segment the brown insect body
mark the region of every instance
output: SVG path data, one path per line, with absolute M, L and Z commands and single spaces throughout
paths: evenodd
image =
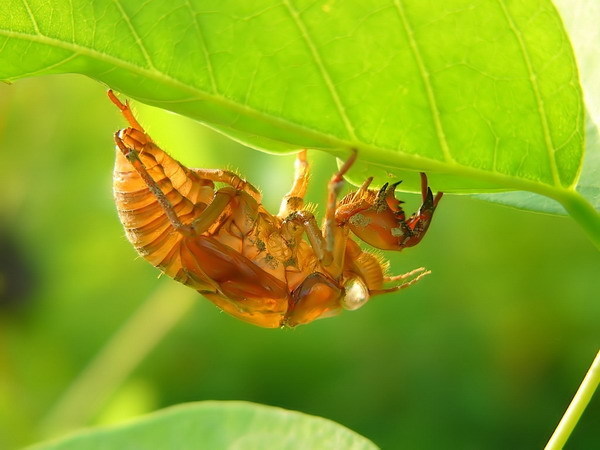
M 114 173 L 114 194 L 119 216 L 131 243 L 145 259 L 176 280 L 197 290 L 223 310 L 240 319 L 264 327 L 294 326 L 337 314 L 344 309 L 357 309 L 375 295 L 408 287 L 427 274 L 422 268 L 394 277 L 385 276 L 385 262 L 362 250 L 348 235 L 351 230 L 362 239 L 380 248 L 400 249 L 417 243 L 423 237 L 441 194 L 434 199 L 422 174 L 424 207 L 407 221 L 393 194 L 393 188 L 385 187 L 379 193 L 368 189 L 370 179 L 356 192 L 347 195 L 338 206 L 337 195 L 343 183 L 343 175 L 354 161 L 355 153 L 329 183 L 329 194 L 325 222 L 322 232 L 311 213 L 302 209 L 308 178 L 308 167 L 305 150 L 298 154 L 294 185 L 284 199 L 278 215 L 271 215 L 262 205 L 259 191 L 234 173 L 220 170 L 186 168 L 158 147 L 138 123 L 127 104 L 122 104 L 109 90 L 109 97 L 120 109 L 131 126 L 116 133 L 117 152 Z M 384 283 L 404 281 L 386 289 Z M 216 190 L 215 181 L 228 185 Z

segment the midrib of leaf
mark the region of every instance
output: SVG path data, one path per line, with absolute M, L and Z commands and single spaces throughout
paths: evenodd
M 423 82 L 431 112 L 439 143 L 445 158 L 448 163 L 456 163 L 451 154 L 448 143 L 441 121 L 440 112 L 437 103 L 436 97 L 431 83 L 429 71 L 427 69 L 423 60 L 420 49 L 415 39 L 413 30 L 407 17 L 401 0 L 394 0 L 394 5 L 407 35 L 411 50 L 419 71 L 420 76 Z
M 308 48 L 315 63 L 319 70 L 336 107 L 342 121 L 351 140 L 357 141 L 354 127 L 347 114 L 339 94 L 323 61 L 318 50 L 313 42 L 299 13 L 292 5 L 289 0 L 282 1 L 299 31 L 301 36 Z
M 526 46 L 520 31 L 514 22 L 503 0 L 497 0 L 511 30 L 518 42 L 520 51 L 527 69 L 531 85 L 535 98 L 542 128 L 545 146 L 547 151 L 552 178 L 556 186 L 562 186 L 556 163 L 554 145 L 551 137 L 543 100 L 540 93 L 537 77 L 534 71 L 527 46 Z

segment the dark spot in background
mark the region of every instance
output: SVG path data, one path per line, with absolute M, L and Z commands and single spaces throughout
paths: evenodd
M 28 264 L 24 250 L 10 232 L 3 228 L 0 228 L 0 313 L 23 308 L 26 304 L 32 289 L 34 279 L 31 266 Z

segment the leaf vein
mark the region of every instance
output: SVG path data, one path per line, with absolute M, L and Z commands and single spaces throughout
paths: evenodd
M 34 76 L 46 71 L 54 69 L 63 65 L 74 59 L 79 56 L 79 53 L 73 53 L 67 57 L 57 62 L 38 70 L 24 73 L 20 74 L 20 77 L 29 77 Z
M 127 14 L 119 0 L 113 0 L 113 2 L 119 11 L 121 15 L 126 23 L 136 42 L 149 68 L 153 70 L 156 70 L 151 58 L 140 36 L 133 25 L 130 18 Z
M 26 9 L 33 26 L 35 33 L 42 35 L 40 29 L 27 0 L 22 0 L 22 2 Z
M 197 14 L 189 0 L 185 0 L 187 8 L 188 8 L 193 20 L 194 26 L 196 30 L 204 56 L 207 66 L 207 70 L 209 78 L 213 92 L 218 93 L 214 70 L 208 49 L 205 37 L 203 32 L 200 26 L 197 18 Z
M 274 116 L 264 111 L 257 110 L 251 106 L 235 102 L 217 93 L 212 94 L 197 87 L 190 85 L 159 70 L 152 70 L 95 49 L 72 43 L 44 35 L 29 34 L 10 30 L 0 29 L 0 34 L 10 38 L 15 38 L 27 41 L 29 45 L 36 43 L 52 46 L 72 51 L 81 55 L 100 60 L 118 67 L 144 76 L 154 80 L 168 84 L 191 94 L 190 98 L 179 101 L 181 103 L 189 101 L 208 100 L 236 111 L 251 114 L 257 117 L 261 116 L 272 123 L 285 124 L 297 130 L 301 130 L 306 137 L 326 139 L 334 148 L 340 149 L 352 145 L 338 136 L 319 130 L 312 129 L 278 116 Z M 165 101 L 164 103 L 179 103 L 176 101 Z M 152 99 L 152 103 L 163 103 L 159 101 Z
M 72 42 L 75 43 L 75 29 L 76 31 L 75 24 L 75 12 L 73 4 L 73 0 L 69 0 L 69 8 L 71 23 L 71 28 Z
M 441 120 L 441 116 L 434 90 L 431 83 L 430 74 L 424 62 L 421 51 L 415 38 L 413 29 L 407 17 L 401 0 L 394 0 L 394 5 L 404 29 L 407 35 L 411 51 L 417 65 L 420 76 L 423 82 L 427 97 L 428 102 L 431 110 L 437 137 L 442 151 L 447 162 L 455 162 L 451 153 L 445 132 Z
M 284 0 L 283 3 L 299 31 L 302 38 L 307 46 L 316 65 L 319 70 L 329 92 L 333 100 L 339 115 L 351 140 L 357 141 L 357 138 L 354 127 L 348 116 L 339 94 L 328 70 L 324 63 L 322 58 L 316 46 L 311 37 L 301 16 L 291 3 L 290 0 Z
M 503 0 L 497 0 L 500 6 L 511 31 L 517 40 L 529 77 L 530 82 L 536 102 L 538 115 L 541 123 L 545 146 L 548 156 L 550 170 L 553 181 L 557 186 L 561 186 L 561 183 L 556 162 L 554 145 L 552 139 L 548 122 L 548 118 L 545 109 L 544 101 L 540 92 L 539 84 L 533 66 L 529 52 L 522 35 L 511 16 Z

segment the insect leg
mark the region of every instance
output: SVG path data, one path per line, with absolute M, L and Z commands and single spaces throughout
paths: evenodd
M 337 197 L 343 185 L 343 176 L 349 169 L 356 159 L 356 152 L 355 149 L 349 159 L 344 163 L 340 169 L 331 179 L 328 186 L 328 200 L 323 233 L 318 227 L 314 217 L 309 211 L 294 211 L 284 220 L 288 222 L 293 222 L 302 226 L 307 235 L 309 242 L 324 270 L 335 279 L 339 277 L 343 270 L 343 266 L 348 230 L 342 227 L 336 226 L 335 216 L 335 212 L 337 205 Z
M 333 252 L 335 246 L 334 239 L 335 234 L 334 230 L 336 227 L 335 215 L 337 207 L 337 198 L 344 184 L 344 176 L 356 160 L 357 152 L 354 148 L 351 155 L 340 168 L 332 177 L 328 185 L 328 197 L 326 209 L 324 228 L 324 235 L 326 243 L 326 247 L 328 251 Z
M 128 146 L 124 143 L 121 137 L 121 132 L 115 133 L 115 142 L 121 151 L 144 181 L 161 206 L 172 225 L 176 230 L 184 235 L 189 236 L 197 235 L 206 231 L 219 217 L 235 196 L 237 191 L 236 189 L 228 188 L 224 188 L 216 192 L 212 201 L 199 215 L 191 224 L 187 225 L 182 223 L 176 213 L 171 203 L 156 182 L 148 172 L 145 166 L 139 157 L 137 149 Z
M 295 172 L 294 181 L 290 190 L 283 198 L 278 215 L 279 218 L 284 219 L 292 212 L 302 209 L 304 202 L 303 200 L 306 193 L 309 176 L 309 166 L 306 157 L 306 150 L 304 149 L 297 154 L 295 165 Z
M 216 192 L 212 201 L 198 216 L 190 225 L 196 235 L 206 232 L 211 226 L 216 223 L 219 218 L 225 210 L 237 195 L 238 191 L 231 187 L 225 187 Z
M 120 110 L 126 120 L 127 120 L 131 127 L 145 133 L 143 128 L 136 119 L 133 114 L 131 110 L 129 104 L 129 100 L 124 104 L 117 98 L 112 90 L 108 90 L 107 94 L 109 98 Z
M 172 205 L 157 183 L 148 172 L 138 153 L 144 150 L 144 144 L 136 139 L 135 135 L 140 132 L 130 129 L 126 129 L 115 134 L 115 142 L 123 154 L 128 160 L 144 181 L 161 206 L 174 228 L 181 233 L 187 236 L 196 235 L 203 233 L 216 221 L 238 192 L 236 188 L 223 188 L 216 192 L 212 201 L 199 215 L 191 224 L 183 224 L 177 215 Z M 127 139 L 128 145 L 124 142 L 123 138 Z
M 385 277 L 383 281 L 395 281 L 409 278 L 414 275 L 418 274 L 417 276 L 407 281 L 393 287 L 373 290 L 370 291 L 371 296 L 387 293 L 393 292 L 410 287 L 411 286 L 419 281 L 424 277 L 430 274 L 432 272 L 423 268 L 419 268 L 404 274 L 391 277 Z
M 246 192 L 258 202 L 260 203 L 261 199 L 261 195 L 257 188 L 233 172 L 225 170 L 217 169 L 190 168 L 189 170 L 195 173 L 200 177 L 215 182 L 222 182 L 228 184 L 237 190 L 240 190 Z
M 426 202 L 430 189 L 428 186 L 428 182 L 426 174 L 422 172 L 421 174 L 420 172 L 422 198 L 423 202 Z M 433 200 L 433 207 L 435 208 L 439 202 L 443 195 L 443 192 L 438 192 Z
M 284 230 L 286 225 L 293 223 L 294 224 L 299 225 L 306 234 L 309 242 L 314 251 L 317 258 L 322 265 L 327 266 L 331 264 L 333 259 L 332 252 L 327 249 L 326 243 L 322 233 L 313 214 L 307 211 L 301 210 L 303 211 L 293 211 L 284 221 Z
M 434 212 L 444 193 L 438 192 L 434 198 L 431 190 L 428 186 L 428 182 L 425 173 L 421 173 L 421 190 L 423 203 L 417 212 L 411 216 L 408 220 L 404 220 L 400 221 L 400 226 L 402 227 L 405 237 L 401 245 L 405 247 L 413 246 L 419 243 L 424 236 L 430 224 Z
M 383 281 L 386 282 L 392 282 L 402 280 L 404 280 L 411 277 L 412 276 L 426 271 L 427 270 L 423 267 L 419 267 L 421 268 L 413 269 L 413 270 L 403 274 L 391 276 L 384 276 Z
M 138 150 L 125 144 L 122 138 L 127 132 L 127 130 L 122 130 L 114 134 L 116 145 L 138 173 L 148 187 L 151 192 L 156 198 L 167 216 L 167 217 L 175 229 L 183 234 L 188 235 L 192 233 L 192 227 L 184 224 L 180 221 L 171 203 L 156 182 L 148 172 L 145 166 L 139 157 Z

